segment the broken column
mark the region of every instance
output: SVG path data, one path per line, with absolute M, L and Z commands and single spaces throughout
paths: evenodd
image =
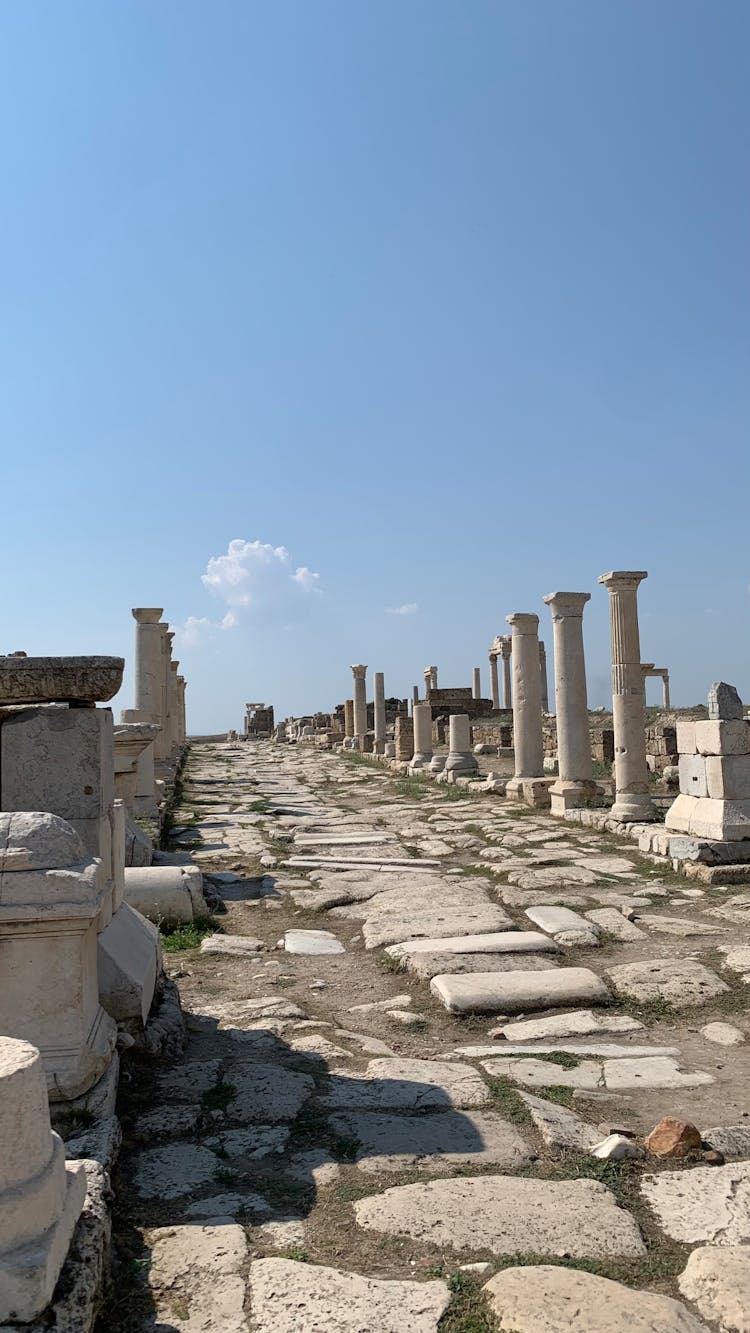
M 384 753 L 386 734 L 386 717 L 385 700 L 384 673 L 377 671 L 374 675 L 374 752 L 379 755 Z
M 502 705 L 503 709 L 509 710 L 512 706 L 511 662 L 512 646 L 512 636 L 507 635 L 498 637 L 499 652 L 503 663 L 503 698 Z
M 349 699 L 344 701 L 344 735 L 345 739 L 351 739 L 354 735 L 354 701 Z
M 354 681 L 353 690 L 353 735 L 358 741 L 360 750 L 364 750 L 364 738 L 367 732 L 366 665 L 360 664 L 351 666 Z
M 544 642 L 540 640 L 539 645 L 539 658 L 540 680 L 541 700 L 542 710 L 544 714 L 549 714 L 549 702 L 548 679 L 546 655 L 546 650 Z
M 615 736 L 615 774 L 616 794 L 611 813 L 613 818 L 622 822 L 638 822 L 651 820 L 656 816 L 649 790 L 645 730 L 645 694 L 638 625 L 637 596 L 639 584 L 648 574 L 644 571 L 612 571 L 599 577 L 598 582 L 607 588 L 609 599 L 612 663 L 613 721 Z
M 741 700 L 734 686 L 719 682 L 712 685 L 708 698 L 709 720 L 677 721 L 680 793 L 665 816 L 665 828 L 669 831 L 688 834 L 698 841 L 717 844 L 740 843 L 750 840 L 750 725 L 745 719 Z M 717 860 L 747 860 L 746 850 L 724 848 L 725 855 L 716 855 Z
M 472 697 L 475 699 L 481 699 L 481 674 L 479 666 L 473 669 L 473 674 Z
M 498 651 L 494 648 L 489 651 L 489 657 L 491 688 L 491 694 L 493 709 L 499 710 L 500 706 L 499 684 L 497 659 L 498 657 Z
M 28 1323 L 40 1315 L 50 1302 L 83 1206 L 87 1187 L 84 1162 L 65 1160 L 65 1147 L 60 1137 L 51 1130 L 44 1071 L 39 1051 L 26 1041 L 0 1035 L 0 1324 Z
M 432 734 L 432 713 L 431 706 L 427 703 L 419 703 L 414 706 L 413 716 L 414 736 L 414 754 L 410 764 L 411 769 L 417 770 L 428 766 L 432 758 L 433 753 Z
M 479 766 L 471 748 L 470 721 L 467 714 L 454 714 L 449 717 L 449 752 L 444 766 L 446 772 L 452 772 L 457 775 L 468 774 L 476 772 Z
M 588 593 L 556 592 L 543 597 L 552 614 L 554 645 L 555 704 L 557 728 L 558 776 L 550 791 L 552 814 L 560 814 L 593 798 L 598 790 L 593 780 L 593 767 L 589 729 L 582 619 L 584 606 L 591 597 Z
M 531 792 L 524 789 L 524 781 L 543 779 L 544 759 L 540 668 L 539 663 L 538 628 L 539 618 L 535 613 L 514 613 L 505 618 L 512 628 L 513 706 L 514 740 L 514 775 L 507 787 L 507 795 L 526 800 Z

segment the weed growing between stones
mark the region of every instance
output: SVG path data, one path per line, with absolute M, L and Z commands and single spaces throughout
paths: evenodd
M 179 926 L 169 931 L 162 930 L 162 948 L 164 952 L 177 952 L 199 948 L 201 941 L 206 937 L 216 932 L 218 928 L 210 917 L 200 917 L 191 922 Z
M 201 1108 L 205 1111 L 226 1111 L 236 1093 L 236 1087 L 229 1082 L 223 1081 L 211 1088 L 204 1090 L 200 1098 Z
M 529 1111 L 517 1090 L 509 1079 L 504 1077 L 495 1077 L 487 1079 L 493 1107 L 504 1119 L 516 1125 L 529 1127 L 533 1127 L 533 1121 Z
M 448 1278 L 447 1283 L 451 1296 L 451 1301 L 438 1325 L 439 1333 L 495 1333 L 501 1329 L 501 1325 L 490 1310 L 485 1296 L 481 1288 L 481 1282 L 475 1275 L 459 1270 Z M 513 1329 L 506 1332 L 513 1333 Z

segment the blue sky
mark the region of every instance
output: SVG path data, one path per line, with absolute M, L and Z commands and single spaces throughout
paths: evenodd
M 0 348 L 4 565 L 1 651 L 123 653 L 129 664 L 119 707 L 131 705 L 132 605 L 161 604 L 179 636 L 193 730 L 239 725 L 245 700 L 273 700 L 279 715 L 330 707 L 350 693 L 352 661 L 385 671 L 387 691 L 404 695 L 434 661 L 445 684 L 469 684 L 476 663 L 488 688 L 487 647 L 512 610 L 536 611 L 551 645 L 547 591 L 591 590 L 585 621 L 591 704 L 607 702 L 609 653 L 606 594 L 595 578 L 612 567 L 649 569 L 641 594 L 642 657 L 671 667 L 674 702 L 693 703 L 721 676 L 750 698 L 748 467 L 750 10 L 745 0 L 469 0 L 215 0 L 105 4 L 40 0 L 0 9 L 0 89 Z

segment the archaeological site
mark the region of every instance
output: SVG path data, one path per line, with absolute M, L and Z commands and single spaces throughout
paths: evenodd
M 228 735 L 188 734 L 185 684 L 161 607 L 134 608 L 133 706 L 112 717 L 125 663 L 118 656 L 0 656 L 0 1330 L 7 1333 L 749 1333 L 750 1319 L 750 722 L 734 682 L 706 680 L 704 703 L 672 709 L 669 667 L 643 661 L 637 595 L 647 572 L 613 570 L 582 592 L 556 591 L 488 626 L 488 660 L 456 684 L 428 664 L 403 699 L 366 663 L 342 666 L 330 712 L 278 719 L 271 702 L 249 703 Z M 609 605 L 612 708 L 589 710 L 582 620 L 592 596 Z M 645 679 L 658 677 L 663 706 L 646 708 Z

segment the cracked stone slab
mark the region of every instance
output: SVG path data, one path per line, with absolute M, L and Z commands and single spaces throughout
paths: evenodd
M 688 938 L 695 936 L 708 936 L 724 934 L 728 928 L 713 926 L 701 920 L 693 920 L 682 918 L 640 913 L 638 919 L 652 931 Z
M 203 1001 L 202 1013 L 209 1018 L 215 1019 L 221 1031 L 231 1027 L 248 1028 L 252 1022 L 263 1019 L 278 1019 L 307 1018 L 306 1013 L 296 1003 L 277 995 L 236 1001 L 220 1004 Z
M 520 1020 L 502 1025 L 489 1031 L 489 1037 L 503 1036 L 506 1040 L 529 1041 L 608 1033 L 623 1033 L 644 1030 L 644 1023 L 625 1015 L 616 1015 L 605 1012 L 598 1014 L 591 1010 L 581 1010 L 536 1019 Z
M 203 1140 L 203 1145 L 223 1157 L 233 1158 L 246 1157 L 253 1159 L 261 1159 L 266 1156 L 283 1150 L 289 1138 L 289 1130 L 285 1127 L 260 1125 L 244 1129 L 226 1130 Z
M 533 972 L 493 973 L 481 973 L 473 975 L 445 975 L 433 977 L 429 987 L 450 1012 L 463 1013 L 483 1012 L 518 1013 L 579 1003 L 585 1005 L 609 1002 L 609 992 L 598 975 L 585 967 Z
M 264 941 L 247 936 L 222 934 L 216 933 L 206 937 L 200 943 L 200 953 L 221 955 L 244 956 L 255 954 L 265 949 Z
M 526 916 L 560 944 L 574 945 L 588 947 L 597 947 L 599 943 L 597 929 L 593 923 L 565 906 L 533 906 L 526 909 Z
M 510 1176 L 484 1176 L 425 1182 L 389 1188 L 382 1193 L 353 1202 L 357 1223 L 367 1229 L 399 1235 L 458 1250 L 487 1249 L 496 1254 L 533 1253 L 584 1258 L 611 1257 L 636 1258 L 646 1253 L 635 1219 L 617 1204 L 611 1192 L 601 1183 L 586 1179 L 559 1182 Z
M 607 933 L 620 942 L 635 942 L 642 941 L 648 938 L 647 933 L 641 930 L 631 922 L 617 908 L 602 908 L 585 912 L 585 917 L 601 930 Z
M 583 1060 L 573 1068 L 566 1068 L 552 1062 L 533 1058 L 516 1059 L 509 1057 L 483 1061 L 482 1066 L 490 1076 L 505 1078 L 517 1083 L 532 1087 L 561 1086 L 589 1090 L 596 1090 L 604 1087 L 604 1078 L 601 1062 L 589 1060 Z
M 687 1007 L 705 1003 L 719 995 L 727 992 L 728 988 L 715 973 L 696 961 L 684 958 L 654 959 L 619 965 L 609 969 L 606 974 L 611 983 L 623 994 L 639 1003 L 661 998 L 675 1007 Z
M 214 1219 L 218 1218 L 248 1216 L 254 1218 L 265 1218 L 271 1211 L 270 1205 L 265 1198 L 254 1192 L 242 1193 L 222 1193 L 198 1200 L 184 1209 L 183 1217 L 201 1219 Z
M 695 1318 L 681 1302 L 653 1292 L 632 1289 L 618 1282 L 579 1270 L 540 1265 L 505 1269 L 494 1276 L 483 1288 L 492 1311 L 502 1322 L 502 1327 L 520 1333 L 709 1333 L 705 1326 Z
M 385 945 L 390 945 L 418 938 L 452 935 L 473 935 L 500 931 L 513 925 L 512 919 L 502 907 L 488 903 L 473 907 L 456 904 L 455 894 L 451 906 L 440 907 L 432 904 L 395 913 L 385 912 L 366 918 L 363 925 L 363 935 L 367 949 Z
M 181 1333 L 247 1333 L 247 1323 L 244 1313 L 245 1286 L 243 1271 L 247 1253 L 245 1230 L 230 1217 L 214 1218 L 210 1224 L 157 1228 L 148 1237 L 151 1250 L 149 1280 L 161 1326 Z
M 716 1321 L 722 1333 L 746 1333 L 750 1328 L 750 1246 L 705 1246 L 694 1250 L 689 1257 L 686 1267 L 678 1281 L 680 1292 L 695 1304 L 702 1317 Z
M 722 1246 L 738 1245 L 750 1240 L 750 1162 L 737 1162 L 718 1167 L 710 1166 L 646 1176 L 641 1185 L 643 1194 L 653 1210 L 661 1227 L 672 1239 L 686 1243 L 702 1242 Z
M 333 1115 L 329 1123 L 336 1133 L 359 1143 L 355 1161 L 361 1170 L 368 1173 L 409 1170 L 440 1171 L 459 1166 L 517 1168 L 533 1159 L 534 1154 L 516 1128 L 491 1111 L 446 1111 L 428 1115 L 386 1115 L 368 1112 Z
M 567 863 L 566 865 L 526 870 L 515 870 L 508 872 L 508 883 L 524 890 L 547 889 L 554 889 L 559 886 L 570 885 L 594 885 L 597 881 L 597 875 L 591 870 Z
M 451 1300 L 447 1284 L 441 1280 L 419 1281 L 376 1279 L 324 1266 L 279 1258 L 264 1258 L 251 1263 L 248 1286 L 254 1333 L 301 1333 L 302 1328 L 329 1333 L 361 1333 L 375 1329 L 380 1333 L 403 1333 L 404 1328 L 413 1333 L 436 1333 L 439 1321 Z
M 269 1064 L 236 1064 L 227 1067 L 226 1080 L 234 1086 L 235 1092 L 227 1111 L 233 1118 L 271 1123 L 295 1120 L 302 1106 L 315 1089 L 314 1080 L 306 1074 Z
M 331 1075 L 328 1090 L 321 1100 L 330 1109 L 414 1110 L 437 1107 L 469 1108 L 486 1106 L 491 1101 L 489 1089 L 477 1071 L 465 1064 L 414 1059 L 384 1058 L 371 1061 L 363 1075 Z

